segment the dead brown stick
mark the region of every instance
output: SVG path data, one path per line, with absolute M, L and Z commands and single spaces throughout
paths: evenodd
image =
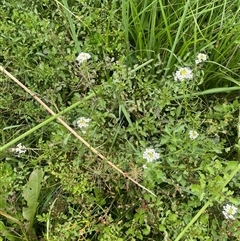
M 71 128 L 67 123 L 63 121 L 61 117 L 57 117 L 57 120 L 68 130 L 78 139 L 87 147 L 94 153 L 103 160 L 109 165 L 122 175 L 130 180 L 138 186 L 148 192 L 154 196 L 156 196 L 153 192 L 142 185 L 136 181 L 131 177 L 127 174 L 125 173 L 119 168 L 114 164 L 111 162 L 94 148 Z M 10 73 L 1 66 L 0 67 L 0 71 L 1 71 L 10 78 L 21 87 L 28 93 L 39 103 L 52 115 L 56 115 L 37 95 L 30 90 L 23 84 L 18 80 Z

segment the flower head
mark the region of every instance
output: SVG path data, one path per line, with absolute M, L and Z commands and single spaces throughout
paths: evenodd
M 206 61 L 208 57 L 207 55 L 202 53 L 198 53 L 197 57 L 196 58 L 195 63 L 198 64 Z
M 147 148 L 143 154 L 143 158 L 147 160 L 147 162 L 151 162 L 156 160 L 159 159 L 160 156 L 159 153 L 158 153 L 153 149 Z
M 195 139 L 199 136 L 198 132 L 194 130 L 190 130 L 189 133 L 189 135 L 190 139 L 194 140 Z
M 191 69 L 187 67 L 183 67 L 179 69 L 178 68 L 178 72 L 177 70 L 174 76 L 174 80 L 176 81 L 180 80 L 179 81 L 187 80 L 185 79 L 189 80 L 193 79 L 193 74 Z
M 84 62 L 85 61 L 86 61 L 91 58 L 91 55 L 88 53 L 81 52 L 77 57 L 76 59 L 79 63 L 80 64 Z
M 26 148 L 25 146 L 20 143 L 19 143 L 16 148 L 13 148 L 9 149 L 13 152 L 16 152 L 18 155 L 19 156 L 24 153 L 25 153 L 27 149 Z
M 237 212 L 238 208 L 233 205 L 232 205 L 226 204 L 228 205 L 223 206 L 223 210 L 222 212 L 226 219 L 228 219 L 235 220 L 234 216 Z
M 88 127 L 90 120 L 91 122 L 91 119 L 83 117 L 81 117 L 77 119 L 76 122 L 75 121 L 77 127 L 81 129 L 83 133 L 87 132 L 84 130 Z

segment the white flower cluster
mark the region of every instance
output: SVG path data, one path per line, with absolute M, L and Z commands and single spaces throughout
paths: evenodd
M 187 67 L 181 67 L 183 68 L 179 68 L 178 71 L 177 70 L 174 76 L 174 80 L 177 81 L 189 80 L 193 79 L 193 74 L 191 69 Z
M 228 219 L 235 220 L 235 219 L 234 215 L 236 214 L 238 209 L 234 205 L 230 205 L 228 204 L 224 206 L 223 205 L 223 210 L 222 212 L 225 218 Z
M 83 133 L 86 133 L 85 129 L 88 127 L 89 123 L 91 120 L 91 119 L 83 117 L 81 117 L 77 119 L 76 122 L 77 127 L 81 129 Z
M 198 53 L 197 57 L 196 58 L 195 63 L 198 64 L 206 61 L 208 57 L 207 55 L 202 53 Z
M 85 61 L 86 61 L 91 58 L 91 55 L 88 53 L 81 52 L 77 57 L 76 59 L 79 63 L 80 64 L 84 62 Z
M 9 149 L 12 151 L 10 152 L 16 152 L 18 155 L 19 156 L 24 153 L 25 153 L 27 149 L 26 148 L 25 146 L 20 143 L 15 147 L 17 148 L 13 148 Z
M 194 140 L 195 139 L 199 136 L 198 132 L 194 130 L 190 130 L 189 133 L 189 135 L 190 139 Z
M 154 149 L 147 148 L 143 154 L 143 159 L 146 159 L 148 163 L 149 162 L 152 162 L 160 158 L 159 152 L 158 154 Z

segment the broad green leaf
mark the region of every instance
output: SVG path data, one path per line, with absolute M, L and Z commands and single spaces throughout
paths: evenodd
M 27 207 L 24 207 L 23 210 L 23 216 L 28 222 L 28 226 L 29 230 L 32 228 L 35 214 L 38 206 L 38 199 L 40 192 L 41 188 L 41 184 L 43 177 L 44 174 L 42 170 L 34 170 L 31 174 L 28 181 L 23 190 L 23 196 L 27 203 Z

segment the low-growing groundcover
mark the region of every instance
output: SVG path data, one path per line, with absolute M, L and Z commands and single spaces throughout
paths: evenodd
M 9 0 L 1 2 L 0 49 L 0 65 L 19 80 L 34 93 L 32 97 L 9 77 L 5 72 L 0 74 L 0 129 L 1 133 L 0 164 L 0 240 L 50 240 L 100 240 L 104 241 L 163 240 L 240 240 L 239 198 L 240 124 L 239 93 L 240 87 L 239 37 L 240 27 L 239 15 L 240 1 L 174 0 L 170 1 L 124 0 L 100 1 L 96 0 L 48 1 Z M 55 119 L 45 122 L 51 115 L 33 97 L 38 96 L 55 114 L 63 111 L 60 117 L 88 143 L 88 147 Z

